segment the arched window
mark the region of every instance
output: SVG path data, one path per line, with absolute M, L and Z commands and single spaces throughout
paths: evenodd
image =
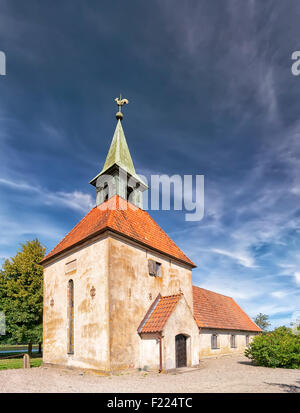
M 126 199 L 132 202 L 132 199 L 131 201 L 130 197 L 133 191 L 133 188 L 128 186 L 127 186 L 127 195 Z
M 103 199 L 104 201 L 108 200 L 109 196 L 109 188 L 107 183 L 106 182 L 103 188 Z
M 68 354 L 73 354 L 74 352 L 74 285 L 73 280 L 69 280 L 68 285 L 68 292 L 67 296 L 68 302 Z

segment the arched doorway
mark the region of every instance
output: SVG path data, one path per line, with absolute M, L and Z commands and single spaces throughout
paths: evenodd
M 176 368 L 185 367 L 187 366 L 187 342 L 186 344 L 187 337 L 182 334 L 180 334 L 175 337 L 176 361 Z

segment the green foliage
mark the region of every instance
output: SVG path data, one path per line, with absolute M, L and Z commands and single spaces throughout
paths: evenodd
M 293 334 L 292 330 L 286 327 L 279 327 L 273 331 L 255 336 L 249 346 L 245 351 L 245 356 L 254 361 L 257 365 L 269 367 L 275 367 L 299 369 L 300 367 L 300 335 Z
M 254 318 L 254 322 L 264 331 L 267 330 L 270 325 L 271 325 L 268 320 L 269 320 L 269 316 L 265 314 L 260 313 Z
M 38 343 L 42 341 L 42 322 L 43 300 L 43 272 L 42 267 L 38 264 L 45 255 L 45 249 L 37 239 L 21 245 L 21 250 L 17 252 L 16 256 L 6 260 L 0 272 L 0 311 L 5 312 L 6 322 L 6 330 L 7 334 L 3 338 L 8 343 Z

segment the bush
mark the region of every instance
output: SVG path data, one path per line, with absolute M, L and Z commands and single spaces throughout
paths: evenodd
M 284 327 L 280 327 L 269 333 L 262 334 L 255 336 L 249 346 L 245 351 L 245 355 L 259 366 L 288 368 L 299 369 L 300 367 L 300 334 L 293 334 L 291 329 Z

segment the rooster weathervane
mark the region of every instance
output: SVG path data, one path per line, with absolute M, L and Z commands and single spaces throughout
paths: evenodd
M 122 110 L 122 106 L 125 104 L 128 104 L 129 102 L 128 100 L 124 98 L 122 100 L 122 96 L 120 93 L 120 97 L 114 99 L 118 106 L 118 111 L 116 115 L 116 118 L 122 120 L 123 116 Z

